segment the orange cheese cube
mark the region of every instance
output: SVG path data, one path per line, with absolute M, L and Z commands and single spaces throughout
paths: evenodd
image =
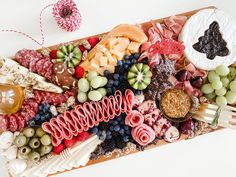
M 108 58 L 104 56 L 103 55 L 100 59 L 99 64 L 100 62 L 100 66 L 106 66 L 108 62 Z
M 139 52 L 139 48 L 141 44 L 136 42 L 131 42 L 128 47 L 128 49 L 131 53 L 135 53 Z

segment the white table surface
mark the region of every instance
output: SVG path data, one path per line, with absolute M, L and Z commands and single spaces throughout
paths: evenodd
M 73 177 L 77 176 L 84 177 L 117 177 L 124 176 L 149 177 L 153 176 L 168 177 L 197 177 L 201 176 L 222 177 L 232 177 L 236 176 L 236 131 L 228 130 L 222 130 L 207 135 L 201 136 L 191 140 L 178 142 L 173 144 L 166 145 L 161 147 L 132 155 L 115 160 L 102 163 L 77 170 L 57 175 L 57 177 Z M 45 45 L 51 45 L 64 42 L 109 30 L 116 25 L 122 23 L 137 23 L 180 13 L 207 6 L 213 5 L 228 12 L 236 18 L 235 8 L 236 4 L 234 0 L 145 0 L 76 0 L 83 17 L 83 22 L 80 30 L 72 33 L 65 32 L 57 27 L 51 15 L 51 10 L 47 10 L 43 16 L 43 24 L 46 38 Z M 40 40 L 38 20 L 39 12 L 44 6 L 55 1 L 49 0 L 0 0 L 0 29 L 14 29 L 28 33 Z M 0 33 L 0 55 L 10 56 L 14 55 L 17 50 L 24 48 L 38 48 L 38 46 L 26 38 L 18 35 L 6 33 Z M 0 159 L 0 177 L 7 177 L 6 173 Z

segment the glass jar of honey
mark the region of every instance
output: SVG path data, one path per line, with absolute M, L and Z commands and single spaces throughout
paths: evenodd
M 23 88 L 17 85 L 13 85 L 4 83 L 0 83 L 0 114 L 12 114 L 18 112 L 21 107 L 24 100 L 24 92 Z

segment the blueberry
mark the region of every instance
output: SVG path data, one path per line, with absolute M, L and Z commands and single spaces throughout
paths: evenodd
M 98 130 L 97 135 L 99 136 L 103 135 L 103 132 L 100 130 Z
M 119 80 L 119 76 L 120 78 L 119 74 L 114 74 L 113 77 L 115 80 Z
M 141 95 L 142 91 L 138 90 L 136 90 L 135 94 L 137 95 Z
M 118 121 L 114 121 L 113 124 L 113 125 L 117 125 L 118 123 Z
M 41 121 L 45 121 L 46 119 L 45 115 L 42 115 L 41 117 Z
M 120 126 L 119 125 L 115 125 L 114 127 L 114 131 L 118 132 L 120 130 Z
M 107 84 L 112 86 L 114 83 L 115 82 L 111 79 L 107 82 L 109 83 Z
M 107 88 L 107 93 L 108 95 L 112 94 L 112 88 Z
M 122 66 L 123 65 L 123 61 L 121 60 L 120 59 L 117 63 L 118 66 Z
M 119 131 L 120 134 L 123 135 L 124 135 L 125 132 L 123 128 L 122 127 Z
M 112 138 L 112 135 L 108 135 L 106 138 L 109 140 L 113 139 Z
M 130 135 L 131 134 L 130 130 L 126 130 L 125 133 L 125 134 Z
M 30 127 L 36 126 L 35 125 L 36 123 L 35 122 L 32 118 L 28 123 Z
M 104 73 L 105 76 L 108 77 L 110 73 L 109 70 L 105 70 Z
M 114 86 L 118 86 L 119 85 L 119 81 L 117 80 L 114 81 Z
M 113 86 L 112 89 L 113 93 L 114 92 L 118 89 L 117 88 Z
M 127 136 L 125 136 L 124 138 L 123 136 L 123 140 L 124 142 L 128 142 L 129 141 L 129 137 Z
M 109 128 L 110 131 L 113 131 L 114 129 L 113 125 L 112 127 L 111 125 Z
M 136 59 L 132 59 L 131 62 L 132 64 L 136 64 L 137 62 L 137 60 Z
M 130 60 L 126 60 L 126 64 L 129 65 L 131 64 L 131 61 Z
M 50 119 L 51 117 L 49 113 L 46 113 L 45 116 L 46 119 Z
M 98 133 L 98 128 L 97 127 L 93 127 L 91 131 L 96 134 Z
M 41 118 L 39 114 L 36 114 L 35 118 L 36 122 L 37 120 L 41 120 L 39 119 Z
M 129 130 L 129 126 L 125 125 L 124 128 L 125 130 Z
M 129 60 L 130 58 L 130 56 L 126 55 L 124 58 L 125 60 Z
M 122 119 L 122 117 L 121 116 L 117 116 L 116 120 L 120 122 Z
M 108 131 L 106 132 L 107 136 L 112 134 L 111 131 Z
M 139 53 L 135 53 L 134 55 L 133 53 L 133 57 L 136 59 L 140 58 L 139 57 Z
M 99 139 L 103 141 L 104 139 L 105 141 L 105 137 L 102 133 L 99 137 Z
M 126 63 L 124 66 L 125 69 L 128 69 L 129 67 L 128 63 L 127 65 Z
M 39 105 L 39 106 L 38 110 L 41 111 L 43 111 L 43 105 Z

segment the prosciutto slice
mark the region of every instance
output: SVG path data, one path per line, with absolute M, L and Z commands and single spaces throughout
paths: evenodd
M 87 102 L 82 105 L 78 105 L 72 110 L 64 113 L 55 118 L 53 118 L 48 122 L 42 123 L 42 127 L 44 131 L 51 135 L 53 146 L 57 146 L 61 143 L 63 139 L 70 139 L 74 136 L 76 136 L 80 133 L 88 130 L 88 129 L 98 125 L 101 122 L 107 122 L 112 119 L 116 116 L 118 116 L 122 113 L 130 114 L 132 112 L 132 108 L 134 104 L 134 95 L 131 90 L 127 90 L 123 96 L 121 91 L 116 91 L 114 96 L 105 97 L 101 100 L 97 102 Z

